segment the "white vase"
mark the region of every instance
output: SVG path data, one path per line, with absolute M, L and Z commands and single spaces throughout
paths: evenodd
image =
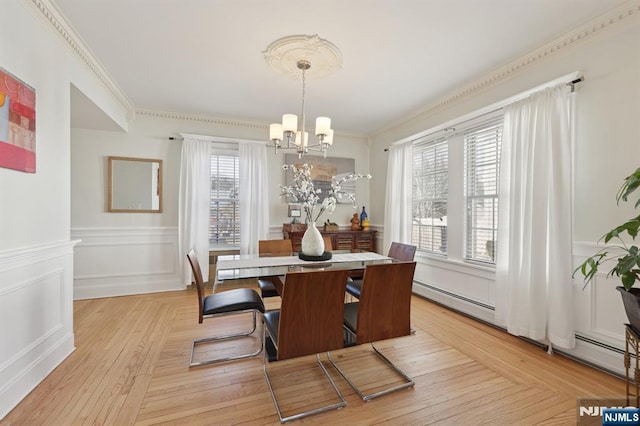
M 307 225 L 307 228 L 302 238 L 301 245 L 302 253 L 309 256 L 321 256 L 324 252 L 324 241 L 322 236 L 320 232 L 317 228 L 315 222 L 312 222 Z

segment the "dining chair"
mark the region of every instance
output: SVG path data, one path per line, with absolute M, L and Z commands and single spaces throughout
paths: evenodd
M 398 261 L 413 261 L 416 250 L 416 246 L 396 242 L 392 242 L 388 254 L 388 256 Z M 354 277 L 352 273 L 350 280 L 347 281 L 346 292 L 359 299 L 362 289 L 363 282 L 362 278 Z
M 290 239 L 284 239 L 282 240 L 259 240 L 259 256 L 274 255 L 279 255 L 283 256 L 292 254 L 292 244 Z M 258 285 L 260 289 L 262 298 L 279 296 L 278 288 L 282 289 L 282 280 L 277 275 L 272 277 L 261 277 L 258 281 Z
M 331 237 L 327 236 L 323 236 L 323 239 L 325 248 L 325 252 L 332 252 L 333 248 L 332 241 Z
M 355 345 L 370 343 L 376 355 L 380 358 L 398 374 L 403 380 L 402 384 L 365 395 L 356 384 L 338 366 L 328 352 L 328 358 L 330 362 L 361 398 L 366 401 L 402 389 L 414 386 L 414 381 L 403 372 L 375 347 L 374 342 L 392 338 L 410 335 L 410 313 L 413 278 L 416 262 L 394 262 L 394 263 L 366 265 L 361 296 L 358 302 L 345 304 L 344 317 L 344 325 L 347 332 L 355 336 Z M 347 360 L 348 348 L 342 359 Z
M 204 285 L 201 269 L 195 252 L 192 248 L 187 255 L 193 274 L 197 290 L 199 314 L 199 323 L 201 324 L 205 318 L 211 318 L 248 313 L 252 313 L 253 326 L 251 330 L 237 333 L 194 340 L 192 345 L 189 368 L 199 366 L 221 362 L 252 357 L 260 354 L 264 348 L 264 331 L 257 334 L 259 338 L 259 347 L 256 351 L 232 356 L 220 357 L 197 362 L 193 361 L 196 346 L 200 344 L 246 337 L 251 337 L 257 329 L 257 316 L 263 314 L 265 310 L 263 301 L 255 290 L 246 288 L 229 290 L 205 296 Z
M 285 422 L 334 409 L 342 408 L 346 405 L 346 401 L 325 368 L 320 359 L 320 353 L 342 348 L 343 344 L 344 292 L 348 270 L 323 270 L 308 272 L 291 272 L 286 275 L 284 291 L 280 310 L 266 312 L 264 316 L 265 332 L 271 339 L 275 348 L 277 362 L 293 358 L 316 354 L 317 362 L 338 397 L 339 401 L 331 404 L 284 416 L 273 387 L 269 372 L 266 350 L 264 357 L 264 374 L 280 420 Z

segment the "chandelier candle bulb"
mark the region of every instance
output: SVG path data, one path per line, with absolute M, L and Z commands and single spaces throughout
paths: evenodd
M 324 136 L 328 135 L 331 125 L 331 119 L 327 117 L 317 117 L 316 120 L 316 128 L 315 135 L 318 136 L 322 135 Z
M 329 146 L 331 146 L 333 142 L 334 131 L 333 129 L 329 129 L 329 131 L 324 139 L 324 143 L 328 145 Z M 326 157 L 326 153 L 325 151 L 325 155 Z
M 296 133 L 298 129 L 297 124 L 297 116 L 294 114 L 284 114 L 282 118 L 282 125 L 283 131 L 288 132 Z
M 304 132 L 304 138 L 301 142 L 301 133 L 299 130 L 296 134 L 295 143 L 297 146 L 301 146 L 302 144 L 302 148 L 306 148 L 308 145 L 308 140 L 309 134 L 308 132 Z
M 271 124 L 270 125 L 270 139 L 277 145 L 279 145 L 279 142 L 282 140 L 283 136 L 283 128 L 281 124 L 279 123 L 273 123 Z

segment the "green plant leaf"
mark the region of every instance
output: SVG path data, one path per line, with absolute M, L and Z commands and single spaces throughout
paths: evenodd
M 626 232 L 634 239 L 635 239 L 640 229 L 640 216 L 631 219 L 624 223 L 611 230 L 602 237 L 607 244 L 611 239 L 616 238 L 620 238 L 620 234 Z
M 621 278 L 624 288 L 628 291 L 631 289 L 636 280 L 636 275 L 630 272 L 627 272 L 621 276 Z
M 631 271 L 631 270 L 636 264 L 638 260 L 636 256 L 627 255 L 618 259 L 618 263 L 615 268 L 617 275 L 622 275 L 627 273 Z
M 629 195 L 633 193 L 640 185 L 640 167 L 636 171 L 627 177 L 616 195 L 616 200 L 619 205 L 620 200 L 627 202 Z

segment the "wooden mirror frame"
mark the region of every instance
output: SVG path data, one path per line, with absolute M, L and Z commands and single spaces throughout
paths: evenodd
M 108 205 L 107 212 L 124 213 L 162 213 L 163 209 L 162 172 L 163 174 L 162 160 L 158 159 L 138 158 L 127 157 L 109 156 L 108 159 Z M 114 161 L 144 162 L 153 163 L 158 163 L 157 175 L 155 178 L 157 181 L 158 209 L 135 209 L 114 207 L 114 187 L 113 183 L 114 175 L 113 165 Z M 150 185 L 154 185 L 152 181 Z

